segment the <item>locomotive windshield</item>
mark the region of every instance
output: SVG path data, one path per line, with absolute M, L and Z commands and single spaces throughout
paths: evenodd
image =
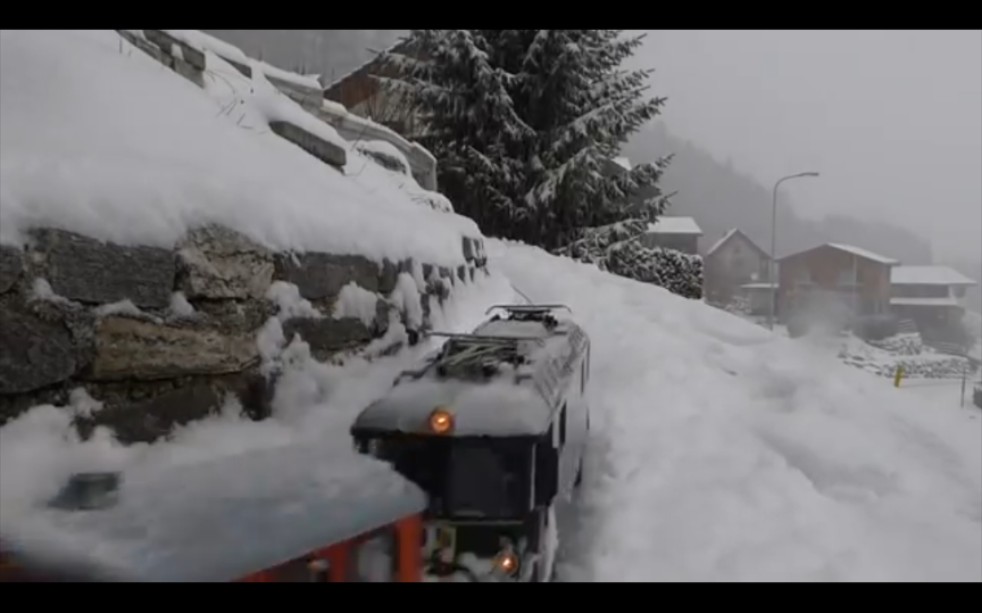
M 373 441 L 370 452 L 381 459 L 391 462 L 396 470 L 425 490 L 431 496 L 431 509 L 436 516 L 484 519 L 520 518 L 529 509 L 531 494 L 531 446 L 528 442 L 504 439 L 437 439 L 430 437 L 394 437 Z

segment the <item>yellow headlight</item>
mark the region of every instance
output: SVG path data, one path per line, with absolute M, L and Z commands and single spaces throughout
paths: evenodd
M 508 575 L 510 575 L 516 572 L 519 566 L 517 557 L 512 551 L 505 551 L 500 553 L 499 553 L 494 562 L 496 568 L 500 571 Z
M 453 430 L 454 424 L 453 414 L 447 409 L 443 407 L 437 407 L 431 414 L 429 420 L 430 429 L 436 434 L 448 434 Z

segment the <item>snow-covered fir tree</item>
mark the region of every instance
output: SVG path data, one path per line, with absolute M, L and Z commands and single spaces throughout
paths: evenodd
M 595 264 L 601 269 L 611 273 L 660 286 L 678 295 L 692 299 L 701 300 L 704 274 L 703 261 L 700 256 L 660 247 L 651 248 L 644 245 L 641 239 L 648 227 L 648 222 L 641 220 L 630 220 L 584 230 L 580 238 L 556 252 L 581 261 Z
M 438 157 L 440 189 L 454 202 L 456 211 L 474 219 L 488 235 L 517 239 L 554 250 L 580 237 L 584 229 L 634 218 L 653 221 L 667 203 L 656 185 L 668 160 L 639 165 L 628 172 L 609 173 L 606 165 L 631 133 L 659 113 L 665 99 L 646 97 L 648 70 L 625 70 L 620 66 L 641 45 L 642 37 L 624 38 L 619 30 L 413 30 L 403 48 L 411 51 L 385 57 L 400 70 L 400 79 L 386 79 L 387 87 L 409 89 L 428 128 L 423 143 Z

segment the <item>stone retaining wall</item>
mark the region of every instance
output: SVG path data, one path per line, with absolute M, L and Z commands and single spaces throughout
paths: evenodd
M 257 336 L 271 317 L 279 316 L 286 339 L 296 334 L 308 343 L 315 358 L 329 360 L 357 353 L 385 334 L 394 321 L 404 323 L 412 341 L 428 327 L 432 301 L 443 303 L 461 283 L 471 283 L 486 266 L 481 239 L 463 238 L 460 265 L 455 269 L 409 260 L 375 262 L 360 255 L 320 253 L 275 253 L 222 226 L 197 227 L 172 249 L 121 246 L 53 228 L 35 230 L 26 249 L 0 246 L 0 425 L 38 403 L 66 405 L 73 390 L 82 387 L 105 408 L 76 422 L 83 436 L 97 425 L 109 426 L 124 443 L 151 441 L 170 432 L 172 428 L 217 411 L 229 393 L 238 398 L 245 413 L 257 421 L 270 415 L 275 379 L 264 374 Z M 374 316 L 334 315 L 339 296 L 351 283 L 375 300 Z M 277 281 L 292 284 L 313 310 L 286 317 L 280 312 L 271 288 Z M 410 272 L 423 321 L 413 322 L 405 298 L 394 299 L 400 274 Z M 400 340 L 380 350 L 382 354 L 399 350 Z

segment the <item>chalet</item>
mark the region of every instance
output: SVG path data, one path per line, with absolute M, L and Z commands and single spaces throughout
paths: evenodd
M 727 304 L 737 295 L 744 295 L 751 299 L 752 304 L 762 299 L 766 301 L 771 285 L 765 281 L 770 277 L 769 264 L 771 259 L 766 252 L 740 230 L 735 228 L 725 233 L 720 239 L 709 248 L 704 257 L 705 292 L 708 301 L 717 304 Z
M 781 321 L 786 323 L 797 314 L 845 321 L 857 316 L 889 313 L 891 293 L 891 269 L 900 263 L 896 260 L 861 248 L 842 244 L 828 243 L 817 247 L 785 256 L 776 260 L 780 267 L 778 275 L 778 314 Z
M 891 291 L 890 306 L 892 311 L 902 318 L 915 320 L 921 330 L 948 326 L 961 322 L 965 310 L 964 301 L 967 288 L 975 286 L 976 282 L 946 266 L 897 266 L 891 270 Z
M 656 222 L 651 224 L 642 239 L 643 244 L 648 247 L 659 247 L 673 249 L 693 255 L 698 255 L 698 240 L 703 232 L 692 217 L 676 217 L 662 216 L 657 218 Z
M 384 63 L 379 56 L 353 71 L 335 80 L 324 89 L 323 95 L 325 99 L 342 104 L 348 111 L 387 127 L 407 138 L 414 139 L 423 132 L 423 124 L 408 94 L 384 87 L 382 79 L 395 77 L 398 73 L 397 69 Z M 412 46 L 406 40 L 386 49 L 383 53 L 413 56 Z

